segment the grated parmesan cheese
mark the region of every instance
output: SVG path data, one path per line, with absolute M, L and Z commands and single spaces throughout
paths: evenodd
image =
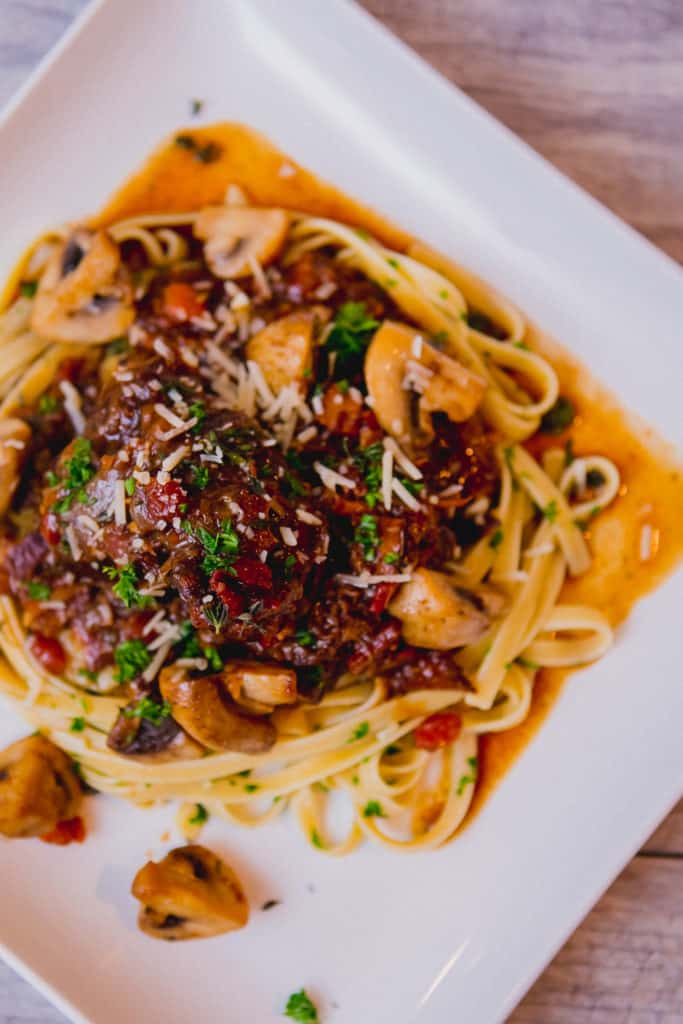
M 79 393 L 72 383 L 67 380 L 62 380 L 59 386 L 64 398 L 64 407 L 72 423 L 75 433 L 79 435 L 83 435 L 85 428 L 85 419 L 81 410 L 81 398 Z
M 168 422 L 172 426 L 176 428 L 185 428 L 186 422 L 175 413 L 162 403 L 155 403 L 154 410 L 157 414 Z
M 293 531 L 289 526 L 280 527 L 280 533 L 283 541 L 287 546 L 296 547 L 298 542 L 298 537 L 295 531 Z
M 119 478 L 114 482 L 113 512 L 114 520 L 117 526 L 123 526 L 126 522 L 126 500 L 124 480 Z
M 398 479 L 394 477 L 392 483 L 392 491 L 408 508 L 414 511 L 419 511 L 420 505 L 417 500 Z
M 647 561 L 650 559 L 652 552 L 653 529 L 651 523 L 646 523 L 642 525 L 640 533 L 639 552 L 640 561 Z
M 417 481 L 423 479 L 423 474 L 418 468 L 405 454 L 394 439 L 390 437 L 384 437 L 384 448 L 389 451 L 393 456 L 398 465 L 410 479 Z
M 415 358 L 419 360 L 421 358 L 423 350 L 423 339 L 421 335 L 415 335 L 412 340 L 411 349 L 412 354 Z
M 154 350 L 163 358 L 169 362 L 171 362 L 173 358 L 173 354 L 168 345 L 164 342 L 162 338 L 158 337 L 154 339 L 153 346 Z
M 394 454 L 385 444 L 385 449 L 383 453 L 381 469 L 382 469 L 382 494 L 384 507 L 387 511 L 391 511 L 392 501 L 393 471 Z
M 143 674 L 143 678 L 148 682 L 153 681 L 163 665 L 170 650 L 173 645 L 174 641 L 169 639 L 158 649 L 154 658 Z
M 356 485 L 354 481 L 348 478 L 316 461 L 314 464 L 314 468 L 326 488 L 334 491 L 337 486 L 347 489 L 355 489 Z
M 190 454 L 190 447 L 187 445 L 181 445 L 166 457 L 162 462 L 162 469 L 166 472 L 170 472 Z
M 296 511 L 296 515 L 299 521 L 312 525 L 321 525 L 322 521 L 320 518 L 304 509 L 298 508 Z
M 73 558 L 77 561 L 81 559 L 82 551 L 79 545 L 73 525 L 69 524 L 66 528 L 66 535 L 71 551 Z
M 335 578 L 341 583 L 360 588 L 365 588 L 382 583 L 401 583 L 408 582 L 413 578 L 410 573 L 372 575 L 369 573 L 361 573 L 360 575 L 340 574 L 336 574 Z

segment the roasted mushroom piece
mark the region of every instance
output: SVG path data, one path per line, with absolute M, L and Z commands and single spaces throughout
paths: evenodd
M 128 271 L 122 264 L 119 248 L 106 232 L 78 228 L 51 256 L 39 284 L 31 319 L 31 327 L 40 336 L 59 342 L 100 343 L 120 336 L 128 330 L 134 319 L 132 292 Z
M 59 822 L 77 816 L 82 798 L 81 786 L 68 756 L 59 748 L 41 735 L 35 735 L 13 743 L 0 753 L 0 833 L 10 838 L 37 837 L 53 831 Z
M 159 862 L 148 861 L 137 873 L 131 887 L 132 895 L 142 903 L 138 918 L 139 928 L 151 937 L 171 941 L 211 937 L 244 927 L 249 917 L 249 907 L 240 882 L 233 870 L 216 855 L 201 845 L 191 844 L 172 850 Z
M 177 665 L 171 665 L 160 672 L 159 683 L 163 698 L 170 704 L 174 718 L 190 736 L 209 749 L 252 754 L 264 753 L 272 747 L 276 739 L 275 726 L 267 719 L 245 714 L 236 705 L 231 698 L 225 674 L 206 676 L 192 676 L 187 669 Z M 272 710 L 272 704 L 266 710 Z
M 26 448 L 31 436 L 31 430 L 29 426 L 24 420 L 17 418 L 10 418 L 0 422 L 0 515 L 4 514 L 10 506 L 11 500 L 19 481 L 21 467 L 26 456 Z
M 324 306 L 311 309 L 296 311 L 269 324 L 256 333 L 247 343 L 246 352 L 247 358 L 257 363 L 272 391 L 276 394 L 286 385 L 294 383 L 303 383 L 312 365 L 313 342 L 316 328 L 329 319 L 329 312 Z
M 414 646 L 439 650 L 447 650 L 476 642 L 484 635 L 491 626 L 494 616 L 502 612 L 505 602 L 505 598 L 491 587 L 483 587 L 476 591 L 471 591 L 458 587 L 449 575 L 433 570 L 422 568 L 415 570 L 410 581 L 402 585 L 398 593 L 388 606 L 388 611 L 402 622 L 402 633 L 406 642 Z
M 374 412 L 381 426 L 409 450 L 425 446 L 434 439 L 432 413 L 443 412 L 454 422 L 464 421 L 473 415 L 482 400 L 487 381 L 472 372 L 452 357 L 434 347 L 416 330 L 392 321 L 385 321 L 373 337 L 365 357 L 365 377 Z
M 255 260 L 264 267 L 276 257 L 283 246 L 289 225 L 289 216 L 282 209 L 239 206 L 206 207 L 201 211 L 194 225 L 194 234 L 205 242 L 204 249 L 206 261 L 214 274 L 225 279 L 245 277 L 252 274 Z

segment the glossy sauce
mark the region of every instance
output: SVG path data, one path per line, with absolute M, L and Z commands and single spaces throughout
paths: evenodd
M 622 622 L 636 601 L 656 587 L 674 568 L 683 554 L 683 531 L 680 520 L 683 507 L 683 469 L 670 448 L 646 425 L 623 410 L 609 391 L 596 381 L 569 353 L 534 326 L 528 326 L 526 338 L 531 347 L 549 358 L 560 378 L 562 394 L 572 399 L 579 414 L 566 434 L 550 438 L 539 435 L 529 445 L 536 453 L 545 446 L 561 446 L 571 436 L 576 454 L 599 453 L 613 460 L 621 472 L 622 486 L 619 498 L 595 521 L 587 535 L 594 558 L 589 573 L 566 584 L 561 597 L 564 602 L 583 602 L 603 610 L 614 627 Z M 257 133 L 242 125 L 222 124 L 187 131 L 199 146 L 214 142 L 220 152 L 212 162 L 201 162 L 194 151 L 175 144 L 173 139 L 160 147 L 143 167 L 113 197 L 93 223 L 103 226 L 139 214 L 191 211 L 206 205 L 222 203 L 228 183 L 240 185 L 255 204 L 279 206 L 333 218 L 361 227 L 397 249 L 421 248 L 409 235 L 296 164 Z M 509 731 L 483 737 L 480 746 L 480 777 L 473 806 L 476 811 L 527 743 L 553 705 L 571 669 L 541 670 L 536 679 L 531 711 L 524 723 Z M 650 559 L 640 560 L 641 527 L 650 523 L 653 541 Z M 432 253 L 441 270 L 448 276 L 449 260 Z

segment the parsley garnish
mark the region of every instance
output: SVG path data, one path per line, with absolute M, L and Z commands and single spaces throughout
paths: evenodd
M 255 792 L 260 788 L 259 784 L 253 783 L 248 783 L 244 785 L 244 789 L 247 793 L 251 793 Z
M 360 723 L 353 731 L 347 742 L 353 742 L 363 738 L 369 733 L 369 723 L 366 721 Z
M 26 585 L 29 596 L 31 599 L 40 601 L 47 600 L 50 596 L 51 591 L 49 586 L 47 584 L 37 581 L 29 581 Z
M 135 705 L 123 709 L 124 716 L 130 718 L 138 718 L 147 720 L 155 725 L 159 725 L 162 719 L 169 717 L 171 714 L 171 705 L 167 702 L 161 704 L 149 697 L 142 697 Z
M 566 468 L 571 465 L 575 458 L 573 443 L 573 439 L 569 438 L 565 443 L 564 448 L 564 464 Z
M 125 478 L 124 485 L 126 494 L 130 497 L 134 494 L 136 487 L 136 482 L 133 477 Z
M 59 478 L 55 472 L 49 469 L 45 474 L 46 481 L 49 487 L 56 487 L 59 483 Z
M 104 575 L 111 580 L 116 580 L 112 588 L 113 592 L 127 608 L 134 607 L 146 607 L 149 603 L 150 599 L 139 592 L 137 572 L 132 563 L 121 567 L 113 566 L 107 566 L 103 568 Z
M 339 309 L 335 318 L 333 327 L 327 338 L 326 346 L 329 351 L 337 353 L 337 359 L 335 368 L 340 370 L 342 376 L 347 376 L 346 370 L 356 362 L 358 358 L 363 355 L 375 331 L 379 326 L 379 322 L 368 314 L 365 303 L 361 302 L 346 302 Z
M 384 813 L 379 802 L 375 800 L 371 800 L 364 806 L 362 813 L 364 818 L 377 817 L 385 817 Z
M 554 523 L 556 521 L 559 511 L 556 499 L 552 499 L 545 508 L 542 509 L 542 514 L 550 523 Z
M 33 298 L 38 288 L 38 282 L 34 281 L 22 281 L 20 284 L 20 292 L 22 296 L 29 298 Z
M 192 464 L 191 468 L 192 478 L 192 482 L 198 489 L 202 490 L 207 487 L 209 480 L 209 472 L 208 467 L 203 464 Z
M 41 415 L 47 415 L 55 412 L 58 407 L 58 401 L 54 395 L 47 394 L 43 394 L 40 398 L 38 405 L 38 410 Z
M 105 352 L 106 356 L 118 355 L 125 352 L 130 348 L 127 337 L 120 337 L 111 341 L 107 346 Z
M 203 607 L 204 615 L 207 621 L 214 630 L 215 633 L 219 633 L 226 621 L 227 617 L 227 609 L 220 601 L 214 602 Z
M 204 105 L 204 101 L 200 99 L 192 99 L 190 102 L 190 110 L 191 116 L 195 117 L 199 115 Z
M 78 673 L 91 682 L 96 682 L 99 674 L 95 671 L 85 668 L 78 669 Z
M 196 434 L 200 432 L 203 423 L 207 415 L 204 403 L 197 401 L 189 405 L 189 414 L 190 418 L 196 418 L 197 422 L 191 429 L 192 434 Z
M 456 790 L 456 796 L 462 796 L 467 785 L 476 783 L 476 773 L 474 774 L 466 774 L 461 777 L 458 783 Z
M 378 527 L 377 521 L 372 515 L 366 514 L 361 517 L 359 525 L 355 530 L 354 541 L 362 546 L 365 561 L 373 561 L 376 555 L 379 542 Z
M 82 717 L 74 717 L 70 725 L 70 731 L 75 732 L 83 732 L 86 726 L 86 720 Z
M 291 575 L 291 572 L 294 567 L 296 563 L 296 557 L 292 554 L 288 554 L 285 559 L 283 567 L 285 579 L 289 579 Z
M 311 841 L 314 846 L 319 849 L 323 849 L 324 845 L 316 829 L 312 829 L 311 834 Z
M 187 819 L 188 824 L 197 826 L 202 825 L 208 820 L 210 816 L 209 813 L 203 804 L 197 803 L 195 806 L 195 810 L 192 816 Z
M 67 475 L 61 483 L 67 493 L 60 498 L 53 508 L 59 514 L 69 510 L 74 500 L 84 503 L 87 497 L 84 487 L 93 477 L 96 471 L 90 460 L 92 449 L 90 440 L 80 437 L 74 442 L 72 456 L 63 463 Z
M 214 534 L 202 527 L 196 527 L 193 534 L 200 542 L 204 550 L 204 555 L 201 564 L 203 570 L 208 576 L 218 570 L 230 570 L 238 552 L 239 544 L 239 538 L 229 518 L 223 520 L 217 533 Z
M 573 403 L 568 399 L 560 396 L 554 405 L 541 419 L 540 430 L 542 433 L 553 434 L 559 434 L 565 431 L 571 424 L 575 417 L 575 409 Z
M 379 500 L 382 475 L 381 465 L 384 449 L 381 442 L 376 442 L 368 447 L 357 451 L 353 457 L 354 463 L 363 475 L 367 491 L 365 498 L 366 504 L 373 509 Z
M 297 644 L 303 647 L 313 647 L 317 646 L 317 641 L 315 635 L 309 630 L 300 630 L 295 633 L 294 638 Z
M 210 645 L 201 646 L 198 636 L 190 621 L 186 621 L 181 626 L 179 643 L 182 644 L 180 656 L 184 658 L 197 658 L 204 657 L 208 663 L 208 668 L 217 673 L 223 666 L 223 661 L 217 649 Z
M 494 532 L 491 537 L 489 541 L 489 547 L 495 550 L 498 548 L 503 541 L 504 537 L 504 532 L 502 528 L 498 527 Z
M 540 665 L 532 660 L 519 656 L 517 659 L 517 661 L 521 666 L 529 669 L 534 671 L 539 669 Z
M 125 641 L 114 650 L 114 659 L 117 666 L 117 670 L 114 677 L 118 683 L 129 682 L 144 671 L 151 662 L 152 658 L 148 649 L 141 639 Z M 129 717 L 149 717 L 141 714 L 136 714 L 129 708 L 124 713 Z
M 318 1024 L 319 1019 L 317 1009 L 308 996 L 303 988 L 292 994 L 288 999 L 284 1012 L 285 1015 L 299 1024 Z
M 399 562 L 400 558 L 399 554 L 394 552 L 388 552 L 384 557 L 383 561 L 387 564 L 391 565 Z
M 200 162 L 205 163 L 209 163 L 213 162 L 219 158 L 222 152 L 221 146 L 213 142 L 208 142 L 203 145 L 199 145 L 192 135 L 186 134 L 176 135 L 175 142 L 176 145 L 193 153 L 194 157 Z

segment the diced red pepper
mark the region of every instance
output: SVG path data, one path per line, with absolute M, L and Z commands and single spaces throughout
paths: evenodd
M 36 633 L 29 640 L 30 649 L 33 655 L 47 671 L 55 675 L 59 675 L 64 671 L 66 664 L 66 654 L 60 641 L 55 638 Z
M 204 306 L 197 293 L 190 284 L 183 282 L 174 282 L 169 284 L 164 288 L 162 296 L 162 312 L 171 319 L 180 322 L 186 321 L 196 316 L 201 316 L 204 311 Z
M 180 506 L 187 501 L 187 494 L 180 484 L 175 481 L 171 480 L 164 484 L 159 484 L 155 479 L 145 491 L 145 497 L 147 512 L 151 520 L 170 520 L 180 514 Z
M 52 546 L 57 545 L 61 538 L 61 533 L 59 527 L 59 520 L 55 512 L 49 511 L 43 515 L 41 523 L 41 533 L 46 542 Z
M 460 733 L 462 725 L 461 717 L 457 713 L 445 711 L 436 713 L 430 716 L 415 729 L 414 735 L 416 748 L 430 751 L 434 751 L 444 747 L 455 741 Z
M 374 615 L 379 615 L 383 612 L 394 593 L 398 587 L 398 584 L 386 582 L 376 585 L 375 593 L 371 601 L 369 608 L 370 613 Z
M 244 610 L 245 605 L 244 598 L 233 589 L 227 581 L 227 574 L 222 570 L 216 570 L 211 574 L 210 581 L 210 589 L 217 596 L 228 611 L 229 615 L 234 618 L 241 614 Z
M 43 842 L 59 845 L 67 845 L 73 842 L 82 843 L 86 837 L 86 833 L 84 823 L 81 817 L 76 817 L 58 822 L 54 830 L 40 837 Z
M 272 572 L 269 566 L 258 559 L 246 557 L 240 557 L 234 562 L 233 566 L 237 580 L 245 586 L 263 590 L 271 590 L 273 583 Z

